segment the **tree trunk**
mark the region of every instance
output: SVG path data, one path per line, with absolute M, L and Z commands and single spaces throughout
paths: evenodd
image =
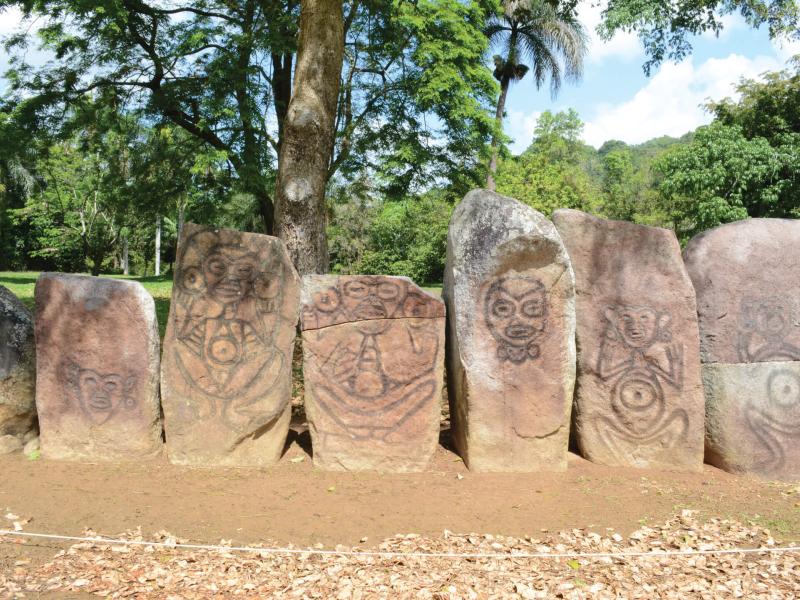
M 122 266 L 124 276 L 125 275 L 129 275 L 129 242 L 127 236 L 123 240 Z
M 291 101 L 284 122 L 284 134 L 279 155 L 279 167 L 276 185 L 276 229 L 279 236 L 286 244 L 292 260 L 301 274 L 327 272 L 328 258 L 326 231 L 325 191 L 328 171 L 334 146 L 335 121 L 344 49 L 343 12 L 342 0 L 302 0 L 296 70 Z
M 499 138 L 502 133 L 502 122 L 507 93 L 510 85 L 510 80 L 508 76 L 504 75 L 501 80 L 501 92 L 498 101 L 495 118 L 498 132 L 492 137 L 491 146 L 491 152 L 486 186 L 488 190 L 495 191 L 496 187 L 496 183 L 494 177 L 497 169 Z
M 186 205 L 183 201 L 179 204 L 177 224 L 177 228 L 176 247 L 179 239 L 180 240 L 185 221 L 185 209 Z M 177 254 L 177 248 L 176 250 L 176 256 Z
M 160 273 L 160 269 L 161 237 L 161 219 L 159 215 L 156 220 L 155 246 L 155 250 L 154 275 L 159 277 Z
M 272 54 L 273 72 L 272 90 L 273 94 L 273 103 L 278 124 L 278 152 L 280 149 L 280 144 L 284 134 L 284 122 L 291 97 L 291 89 L 292 85 L 291 78 L 293 59 L 293 54 Z

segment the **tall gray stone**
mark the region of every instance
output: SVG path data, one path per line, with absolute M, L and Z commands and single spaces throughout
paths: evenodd
M 684 258 L 697 294 L 706 403 L 706 461 L 728 471 L 751 473 L 767 478 L 794 479 L 800 476 L 800 221 L 784 219 L 750 219 L 717 227 L 693 238 L 684 250 Z
M 186 223 L 181 235 L 168 324 L 164 342 L 162 377 L 162 399 L 168 455 L 172 462 L 182 464 L 244 466 L 267 466 L 277 461 L 285 445 L 291 413 L 291 372 L 294 341 L 299 309 L 299 278 L 281 241 L 275 237 L 223 229 L 215 229 Z
M 448 387 L 454 444 L 470 469 L 478 471 L 565 470 L 575 372 L 575 324 L 573 272 L 558 232 L 543 215 L 513 199 L 483 190 L 475 190 L 466 195 L 453 213 L 448 231 L 447 256 L 443 293 L 448 311 Z
M 21 301 L 7 288 L 0 286 L 0 436 L 11 436 L 18 439 L 21 447 L 22 441 L 27 433 L 35 428 L 36 420 L 35 393 L 35 351 L 33 317 Z M 9 440 L 7 447 L 13 447 Z
M 38 279 L 35 290 L 36 306 L 36 341 L 37 363 L 36 402 L 39 416 L 41 451 L 45 458 L 96 461 L 124 461 L 157 457 L 162 451 L 162 426 L 158 389 L 159 359 L 159 336 L 153 299 L 138 282 L 44 272 Z
M 552 218 L 568 251 L 576 275 L 578 370 L 574 422 L 575 437 L 581 453 L 591 461 L 614 466 L 699 470 L 703 461 L 703 437 L 704 407 L 699 364 L 699 343 L 694 291 L 681 259 L 680 248 L 673 232 L 626 222 L 603 220 L 575 210 L 557 210 Z

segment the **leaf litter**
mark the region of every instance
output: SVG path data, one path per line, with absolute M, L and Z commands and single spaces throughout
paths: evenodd
M 108 598 L 162 598 L 167 600 L 210 598 L 333 598 L 339 600 L 377 598 L 408 598 L 437 600 L 491 598 L 604 598 L 796 598 L 800 592 L 800 563 L 796 552 L 676 556 L 532 558 L 514 556 L 525 553 L 621 553 L 780 547 L 768 529 L 756 524 L 720 519 L 699 520 L 694 511 L 686 510 L 659 526 L 643 526 L 626 538 L 610 529 L 604 535 L 585 529 L 574 529 L 538 538 L 444 532 L 440 537 L 426 537 L 415 534 L 396 535 L 371 548 L 336 546 L 337 551 L 374 550 L 405 553 L 505 554 L 509 557 L 446 557 L 291 554 L 276 554 L 266 551 L 240 552 L 228 549 L 198 550 L 81 541 L 58 553 L 46 563 L 32 568 L 28 560 L 17 560 L 10 572 L 0 574 L 0 592 L 11 598 L 34 598 L 43 593 L 82 592 Z M 174 545 L 187 542 L 161 530 L 148 540 Z M 121 534 L 118 539 L 144 540 L 141 530 Z M 26 541 L 8 536 L 0 541 L 25 545 Z M 230 540 L 222 540 L 221 545 L 230 546 Z M 89 529 L 86 536 L 97 535 Z

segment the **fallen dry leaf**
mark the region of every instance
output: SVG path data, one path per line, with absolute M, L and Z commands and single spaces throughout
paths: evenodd
M 42 594 L 62 596 L 77 592 L 111 598 L 322 598 L 365 599 L 372 598 L 413 599 L 588 598 L 795 598 L 800 590 L 800 556 L 793 552 L 672 556 L 532 558 L 519 556 L 536 552 L 611 553 L 771 547 L 779 543 L 765 527 L 719 519 L 699 520 L 693 511 L 685 511 L 660 526 L 646 525 L 626 537 L 610 530 L 602 534 L 581 528 L 555 533 L 543 532 L 540 539 L 481 534 L 456 534 L 449 531 L 436 538 L 408 534 L 392 536 L 372 549 L 406 555 L 320 555 L 309 552 L 277 554 L 264 550 L 243 553 L 226 549 L 202 550 L 122 545 L 115 542 L 81 542 L 61 549 L 50 561 L 35 567 L 19 565 L 12 573 L 0 573 L 0 596 L 35 598 Z M 151 538 L 176 544 L 186 542 L 161 530 Z M 413 552 L 490 555 L 457 557 L 407 555 Z M 119 539 L 142 540 L 141 530 L 125 532 Z M 0 541 L 20 543 L 18 538 L 7 537 Z M 234 540 L 222 540 L 228 547 Z

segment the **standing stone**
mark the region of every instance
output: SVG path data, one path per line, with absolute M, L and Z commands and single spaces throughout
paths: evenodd
M 448 233 L 447 254 L 443 294 L 448 307 L 448 387 L 454 444 L 469 468 L 476 471 L 565 470 L 575 372 L 575 341 L 574 278 L 568 257 L 557 231 L 543 215 L 517 201 L 488 191 L 476 190 L 468 193 L 452 214 Z
M 779 219 L 751 219 L 721 226 L 696 236 L 683 251 L 687 269 L 693 281 L 697 296 L 706 402 L 706 460 L 727 471 L 757 474 L 766 478 L 793 479 L 800 477 L 800 221 Z
M 424 470 L 438 444 L 443 380 L 445 311 L 443 302 L 426 293 L 407 278 L 383 276 L 313 276 L 303 278 L 302 319 L 306 408 L 312 440 L 315 466 L 330 470 L 371 470 L 403 472 Z
M 35 324 L 37 367 L 36 393 L 42 455 L 47 458 L 96 461 L 100 460 L 119 461 L 157 457 L 162 451 L 162 423 L 158 398 L 159 340 L 154 301 L 142 286 L 135 282 L 76 275 L 45 273 L 38 278 L 35 290 L 37 315 Z
M 280 240 L 264 235 L 209 228 L 187 223 L 182 229 L 169 318 L 164 343 L 162 390 L 167 448 L 171 462 L 182 464 L 244 466 L 266 466 L 278 461 L 285 444 L 291 413 L 291 371 L 295 331 L 299 309 L 299 279 Z
M 673 232 L 626 222 L 604 220 L 573 210 L 557 210 L 552 217 L 569 253 L 576 277 L 578 370 L 574 423 L 576 441 L 583 456 L 594 462 L 614 466 L 692 470 L 700 470 L 703 460 L 704 407 L 700 376 L 698 331 L 694 291 L 682 261 L 678 242 Z
M 21 445 L 26 434 L 35 429 L 36 417 L 35 394 L 35 352 L 33 318 L 30 312 L 12 292 L 0 285 L 0 436 L 12 436 L 19 439 Z M 13 444 L 9 441 L 6 445 L 9 449 Z

